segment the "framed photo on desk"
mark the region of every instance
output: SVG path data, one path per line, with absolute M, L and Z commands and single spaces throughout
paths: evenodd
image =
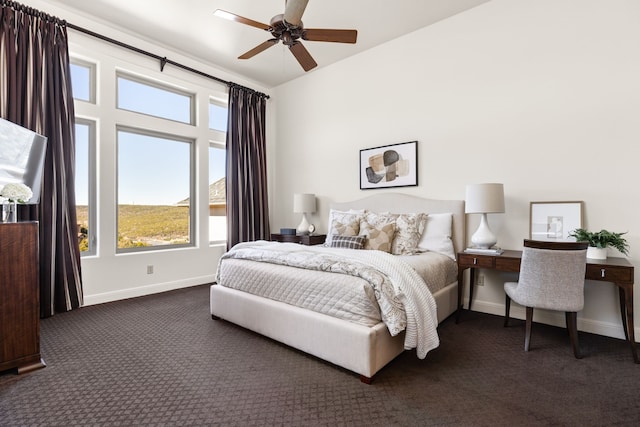
M 582 227 L 583 217 L 583 201 L 561 201 L 559 202 L 530 202 L 530 239 L 534 240 L 551 241 L 568 241 L 573 239 L 569 237 L 569 233 L 577 229 Z

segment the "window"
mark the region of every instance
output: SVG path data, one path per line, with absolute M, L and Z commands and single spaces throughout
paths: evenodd
M 225 242 L 227 238 L 226 203 L 226 183 L 225 172 L 226 152 L 224 146 L 216 143 L 211 143 L 209 147 L 209 238 L 211 243 Z
M 78 233 L 82 256 L 92 255 L 97 258 L 114 253 L 128 256 L 139 252 L 147 256 L 158 250 L 193 248 L 200 250 L 200 236 L 205 250 L 209 250 L 206 243 L 217 245 L 226 241 L 225 147 L 227 114 L 225 85 L 214 86 L 190 74 L 181 77 L 169 76 L 143 64 L 132 64 L 126 59 L 119 61 L 119 49 L 110 54 L 81 48 L 72 54 L 71 76 L 76 110 L 76 190 Z M 204 186 L 211 189 L 211 203 L 205 199 L 196 205 L 196 197 L 204 192 Z
M 78 238 L 81 255 L 95 255 L 96 251 L 96 247 L 95 180 L 95 123 L 91 121 L 78 118 L 76 118 L 75 132 L 76 138 L 75 177 L 75 189 L 77 224 L 78 224 Z
M 209 158 L 209 238 L 211 243 L 216 243 L 225 242 L 227 238 L 226 199 L 226 140 L 227 120 L 228 112 L 227 103 L 217 99 L 211 98 L 209 101 L 209 127 L 210 131 Z
M 96 98 L 95 93 L 95 65 L 82 61 L 76 59 L 72 59 L 71 64 L 71 75 L 73 95 L 74 99 L 94 103 Z
M 145 114 L 153 116 L 185 123 L 190 124 L 194 124 L 194 107 L 195 99 L 194 95 L 181 92 L 177 90 L 171 89 L 130 77 L 119 75 L 117 78 L 117 108 Z
M 228 109 L 226 103 L 221 102 L 216 100 L 211 100 L 209 106 L 209 129 L 218 131 L 226 133 L 227 127 L 227 123 Z
M 194 156 L 193 141 L 184 140 L 174 136 L 160 135 L 133 129 L 121 129 L 117 130 L 117 213 L 118 251 L 137 250 L 162 246 L 182 246 L 191 245 L 193 241 L 193 213 L 192 204 L 194 192 Z

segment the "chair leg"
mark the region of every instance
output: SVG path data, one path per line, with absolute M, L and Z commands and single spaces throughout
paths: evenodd
M 578 340 L 577 323 L 577 312 L 565 312 L 566 322 L 567 328 L 569 332 L 570 339 L 574 354 L 577 359 L 581 359 L 582 357 L 579 348 Z
M 526 307 L 526 313 L 525 336 L 525 340 L 524 351 L 527 352 L 529 351 L 531 334 L 532 325 L 533 311 L 533 307 Z
M 508 325 L 510 314 L 510 304 L 511 300 L 509 296 L 506 293 L 505 295 L 505 310 L 504 327 L 508 327 Z

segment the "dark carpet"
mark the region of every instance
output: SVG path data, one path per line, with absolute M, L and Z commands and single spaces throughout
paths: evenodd
M 581 346 L 585 359 L 574 359 L 565 329 L 535 324 L 530 353 L 523 352 L 523 322 L 515 320 L 510 328 L 502 328 L 502 317 L 465 311 L 458 326 L 450 317 L 439 326 L 440 346 L 420 361 L 413 351 L 407 351 L 378 373 L 372 385 L 361 384 L 357 375 L 223 321 L 212 321 L 208 309 L 208 285 L 204 285 L 155 295 L 84 308 L 41 321 L 41 349 L 47 368 L 19 376 L 11 372 L 0 373 L 0 426 L 149 425 L 186 426 L 209 425 L 232 426 L 303 426 L 322 425 L 413 426 L 614 425 L 638 425 L 640 421 L 640 365 L 634 364 L 626 342 L 580 332 Z

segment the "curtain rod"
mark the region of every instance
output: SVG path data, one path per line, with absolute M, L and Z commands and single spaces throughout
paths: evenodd
M 11 8 L 46 20 L 86 34 L 102 40 L 150 57 L 160 61 L 160 70 L 163 71 L 166 64 L 169 64 L 193 73 L 216 81 L 224 84 L 230 87 L 236 87 L 247 90 L 259 96 L 269 99 L 269 95 L 263 93 L 239 84 L 219 78 L 179 63 L 144 50 L 127 44 L 65 21 L 47 14 L 36 9 L 26 6 L 14 1 L 8 0 L 0 0 L 2 6 L 7 6 Z

